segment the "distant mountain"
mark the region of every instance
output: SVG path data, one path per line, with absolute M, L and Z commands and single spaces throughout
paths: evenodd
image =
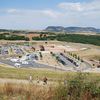
M 3 33 L 20 33 L 18 34 L 22 33 L 25 33 L 27 31 L 21 30 L 16 30 L 4 29 L 0 29 L 0 32 Z
M 48 31 L 57 32 L 61 32 L 65 30 L 65 28 L 61 26 L 49 26 L 44 30 Z
M 45 31 L 54 32 L 91 32 L 100 33 L 100 29 L 97 29 L 93 27 L 69 27 L 55 26 L 48 26 L 45 30 Z
M 4 29 L 0 29 L 0 32 L 7 32 L 11 30 Z

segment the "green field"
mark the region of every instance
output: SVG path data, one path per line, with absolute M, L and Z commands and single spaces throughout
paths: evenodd
M 55 40 L 69 42 L 78 43 L 91 44 L 95 45 L 100 46 L 100 36 L 98 35 L 87 35 L 73 34 L 59 34 L 57 35 L 53 36 L 55 35 L 51 36 L 39 37 L 33 37 L 33 40 Z
M 48 79 L 53 80 L 59 80 L 63 78 L 64 79 L 65 78 L 70 79 L 76 75 L 78 73 L 73 72 L 69 72 L 59 71 L 50 70 L 44 69 L 45 70 L 39 69 L 31 69 L 19 68 L 21 69 L 13 68 L 9 68 L 0 66 L 0 78 L 5 78 L 20 79 L 28 79 L 31 74 L 33 77 L 33 79 L 36 79 L 37 75 L 41 80 L 45 75 Z M 93 73 L 89 75 L 90 80 L 92 76 L 92 79 L 99 78 L 100 78 L 100 74 L 98 73 L 94 73 L 93 75 Z
M 42 77 L 46 76 L 51 79 L 61 79 L 59 78 L 66 76 L 64 75 L 71 74 L 73 77 L 75 73 L 68 72 L 68 73 L 61 71 L 63 72 L 59 71 L 48 70 L 46 69 L 44 70 L 40 69 L 31 69 L 19 68 L 21 69 L 13 68 L 9 68 L 0 66 L 0 78 L 7 78 L 22 79 L 28 79 L 31 74 L 33 77 L 34 78 L 38 77 L 37 76 L 41 78 L 44 78 Z

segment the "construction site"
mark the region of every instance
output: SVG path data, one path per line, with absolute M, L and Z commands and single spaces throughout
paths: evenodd
M 34 41 L 35 42 L 30 42 L 20 41 L 22 42 L 16 41 L 17 42 L 9 41 L 4 41 L 6 42 L 1 42 L 0 47 L 0 64 L 6 66 L 17 68 L 38 68 L 42 69 L 42 68 L 54 70 L 71 71 L 89 71 L 98 70 L 100 65 L 98 60 L 95 65 L 91 59 L 90 60 L 84 59 L 86 58 L 80 55 L 81 52 L 85 52 L 90 50 L 90 47 L 85 45 L 81 45 L 69 43 L 60 42 L 54 41 L 47 42 L 42 41 L 38 42 Z M 99 53 L 99 48 L 98 51 Z

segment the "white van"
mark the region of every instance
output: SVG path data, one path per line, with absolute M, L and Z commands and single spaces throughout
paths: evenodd
M 18 59 L 10 59 L 11 62 L 18 62 L 20 60 Z
M 16 63 L 13 65 L 18 68 L 22 67 L 20 65 L 22 64 Z
M 30 64 L 26 61 L 23 61 L 20 63 L 25 64 Z

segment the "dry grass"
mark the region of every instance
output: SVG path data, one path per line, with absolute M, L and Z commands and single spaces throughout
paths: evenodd
M 26 84 L 17 84 L 8 83 L 0 85 L 0 100 L 52 100 L 52 98 L 54 91 L 51 87 L 41 87 L 36 85 L 28 84 L 24 85 Z
M 67 84 L 63 84 L 61 80 L 61 82 L 59 82 L 59 85 L 55 87 L 44 85 L 45 86 L 33 85 L 32 83 L 28 84 L 15 83 L 14 85 L 14 83 L 10 83 L 0 84 L 0 100 L 100 100 L 99 97 L 100 99 L 100 78 L 95 77 L 95 78 L 94 80 L 94 76 L 93 76 L 89 74 L 79 73 L 76 75 L 71 79 L 67 80 Z M 91 77 L 91 79 L 90 80 L 87 78 Z
M 27 84 L 17 83 L 10 83 L 0 84 L 0 100 L 99 100 L 100 94 L 100 79 L 99 75 L 97 76 L 92 74 L 84 73 L 79 73 L 77 74 L 73 77 L 70 78 L 72 79 L 68 79 L 68 75 L 66 78 L 67 84 L 63 84 L 63 82 L 61 82 L 65 80 L 61 79 L 63 80 L 59 82 L 59 85 L 55 86 L 41 85 L 36 85 L 31 83 Z M 71 99 L 68 99 L 69 98 Z M 88 99 L 89 98 L 91 99 Z

